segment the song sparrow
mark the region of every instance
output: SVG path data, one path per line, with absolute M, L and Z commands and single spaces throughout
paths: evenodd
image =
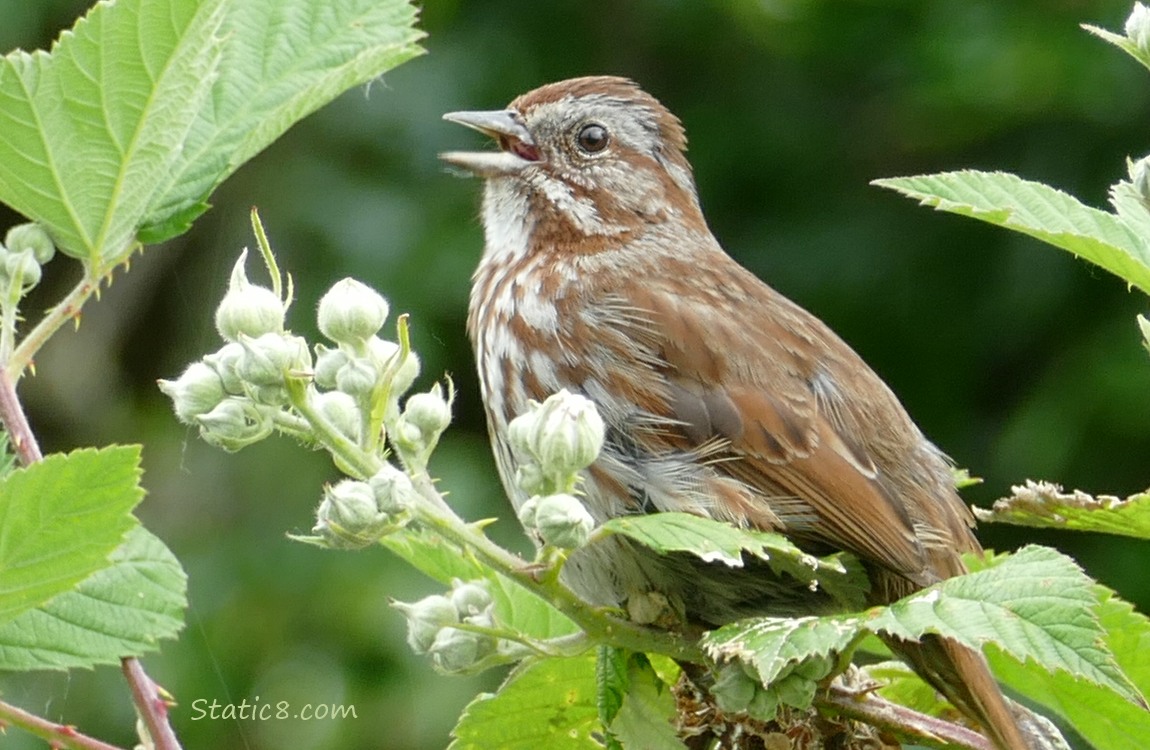
M 812 551 L 847 550 L 865 562 L 871 581 L 870 602 L 887 603 L 939 580 L 965 572 L 959 553 L 979 550 L 971 514 L 954 491 L 948 461 L 921 433 L 884 382 L 826 325 L 736 264 L 712 237 L 698 203 L 683 129 L 677 118 L 630 80 L 588 76 L 547 85 L 516 98 L 504 111 L 450 113 L 445 118 L 481 131 L 498 142 L 499 151 L 447 153 L 442 159 L 486 179 L 482 213 L 486 243 L 471 292 L 468 328 L 475 350 L 491 440 L 504 485 L 517 506 L 526 499 L 516 487 L 507 423 L 537 401 L 565 387 L 594 401 L 608 428 L 605 448 L 584 476 L 585 503 L 598 521 L 635 512 L 684 511 L 783 534 Z M 614 536 L 575 552 L 565 570 L 567 583 L 591 602 L 635 607 L 652 592 L 692 621 L 713 625 L 751 614 L 808 613 L 834 606 L 806 589 L 753 567 L 739 569 L 653 553 Z M 982 656 L 946 639 L 928 637 L 920 643 L 894 643 L 921 675 L 982 726 L 1001 749 L 1023 750 L 1028 746 Z

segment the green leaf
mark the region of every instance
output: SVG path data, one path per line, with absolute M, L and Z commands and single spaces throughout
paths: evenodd
M 155 242 L 180 234 L 206 209 L 208 196 L 219 183 L 299 120 L 350 87 L 363 83 L 420 53 L 415 9 L 405 0 L 198 0 L 122 0 L 99 3 L 47 52 L 14 52 L 0 60 L 0 200 L 44 225 L 64 253 L 106 266 L 121 261 L 137 239 Z
M 993 670 L 1000 681 L 1031 701 L 1042 706 L 1042 713 L 1055 712 L 1096 747 L 1112 750 L 1139 750 L 1145 746 L 1145 738 L 1150 735 L 1150 712 L 1130 701 L 1116 700 L 1113 691 L 1063 671 L 1052 672 L 1023 664 L 992 647 L 988 654 Z M 1127 677 L 1144 693 L 1150 689 L 1150 621 L 1104 587 L 1095 586 L 1100 601 L 1095 608 L 1101 626 L 1106 632 L 1106 644 Z M 950 715 L 954 711 L 938 699 L 937 693 L 906 666 L 895 662 L 886 662 L 868 667 L 867 674 L 886 683 L 879 691 L 886 698 L 932 715 Z
M 642 654 L 633 654 L 628 661 L 627 678 L 627 691 L 617 714 L 609 727 L 611 733 L 627 748 L 641 748 L 645 750 L 687 750 L 672 725 L 676 709 L 674 697 Z
M 80 583 L 75 590 L 66 592 L 0 626 L 0 670 L 65 669 L 117 663 L 123 657 L 140 655 L 157 649 L 159 639 L 174 638 L 183 626 L 183 611 L 186 606 L 186 577 L 179 563 L 161 541 L 142 527 L 135 527 L 111 556 L 111 565 L 95 573 Z
M 0 481 L 0 623 L 41 604 L 109 564 L 108 555 L 122 543 L 125 534 L 138 523 L 129 513 L 144 495 L 139 485 L 140 446 L 118 446 L 101 449 L 82 449 L 69 454 L 54 454 L 26 468 L 15 470 Z
M 580 627 L 548 602 L 502 575 L 488 573 L 489 589 L 493 599 L 495 620 L 499 623 L 527 636 L 538 639 L 551 639 L 580 632 Z
M 958 713 L 956 709 L 943 699 L 939 693 L 927 683 L 905 663 L 897 661 L 884 661 L 864 668 L 867 675 L 883 684 L 878 692 L 881 696 L 891 701 L 929 715 L 950 718 L 955 718 Z
M 841 652 L 864 633 L 883 634 L 914 641 L 930 633 L 951 638 L 977 650 L 990 643 L 1022 664 L 1033 660 L 1048 672 L 1097 685 L 1137 706 L 1145 705 L 1138 689 L 1123 672 L 1106 646 L 1105 634 L 1094 612 L 1099 600 L 1094 584 L 1071 559 L 1049 548 L 1029 546 L 1010 556 L 1003 556 L 983 570 L 943 581 L 886 607 L 875 608 L 863 613 L 792 619 L 776 618 L 753 618 L 728 625 L 705 635 L 701 644 L 714 659 L 737 658 L 755 667 L 766 685 L 790 665 L 809 658 Z
M 811 587 L 823 587 L 838 601 L 849 607 L 861 606 L 863 597 L 869 586 L 862 568 L 850 556 L 840 553 L 821 558 L 808 554 L 781 535 L 738 528 L 730 524 L 685 513 L 668 512 L 655 514 L 624 516 L 610 520 L 597 529 L 597 533 L 615 533 L 629 537 L 660 553 L 688 552 L 704 560 L 741 568 L 744 552 L 766 562 L 776 574 L 786 574 Z
M 458 578 L 466 581 L 486 577 L 487 569 L 471 556 L 464 554 L 454 545 L 433 532 L 422 529 L 405 528 L 381 538 L 380 544 L 432 579 L 444 584 L 450 584 L 454 578 Z
M 98 4 L 53 46 L 51 53 L 14 51 L 0 61 L 0 200 L 45 226 L 63 253 L 83 259 L 117 258 L 129 250 L 137 229 L 155 201 L 157 186 L 178 162 L 186 134 L 202 109 L 210 109 L 208 98 L 219 66 L 222 44 L 223 1 L 125 0 Z
M 1029 545 L 984 570 L 949 579 L 881 610 L 865 624 L 869 630 L 912 640 L 928 632 L 953 638 L 975 649 L 991 643 L 1022 663 L 1032 659 L 1050 672 L 1061 671 L 1107 688 L 1135 704 L 1144 704 L 1138 690 L 1123 673 L 1104 644 L 1105 634 L 1093 611 L 1098 602 L 1095 585 L 1072 559 L 1050 548 Z
M 1111 690 L 1065 672 L 1050 672 L 1028 668 L 992 650 L 989 657 L 996 675 L 1011 688 L 1061 715 L 1075 730 L 1096 747 L 1111 750 L 1143 750 L 1150 733 L 1150 711 L 1129 701 L 1117 700 Z M 1106 633 L 1106 643 L 1125 673 L 1142 692 L 1150 691 L 1150 621 L 1104 587 L 1096 586 L 1100 601 L 1095 610 Z
M 1092 496 L 1080 491 L 1066 493 L 1058 486 L 1050 483 L 1028 481 L 1024 485 L 1013 487 L 1011 497 L 997 500 L 991 509 L 974 509 L 979 521 L 1003 523 L 1040 528 L 1059 528 L 1113 534 L 1150 540 L 1150 493 L 1141 493 L 1122 499 L 1111 496 Z
M 515 668 L 497 693 L 481 695 L 469 704 L 454 730 L 449 750 L 487 750 L 494 747 L 503 750 L 601 750 L 602 746 L 593 736 L 601 730 L 596 702 L 595 655 L 585 655 L 571 658 L 528 659 Z
M 329 102 L 346 89 L 365 83 L 423 52 L 416 42 L 424 35 L 416 29 L 417 11 L 407 0 L 246 0 L 228 3 L 221 31 L 224 41 L 223 56 L 212 91 L 211 106 L 199 109 L 177 160 L 160 187 L 158 200 L 145 219 L 144 235 L 154 242 L 182 233 L 207 206 L 205 201 L 215 187 L 239 167 L 282 135 L 291 125 Z
M 1041 183 L 1024 180 L 1014 175 L 1000 172 L 992 173 L 968 170 L 930 175 L 875 180 L 872 184 L 892 189 L 941 210 L 971 217 L 1026 234 L 1068 251 L 1115 274 L 1130 284 L 1150 294 L 1150 251 L 1147 241 L 1117 216 L 1085 205 L 1069 195 Z
M 1145 67 L 1150 70 L 1150 55 L 1133 42 L 1127 36 L 1114 33 L 1102 28 L 1087 24 L 1081 24 L 1082 28 L 1092 34 L 1099 37 L 1123 50 Z
M 704 635 L 701 644 L 709 655 L 717 661 L 735 659 L 754 667 L 764 685 L 768 685 L 781 675 L 792 665 L 815 656 L 827 656 L 845 650 L 864 628 L 863 617 L 856 615 L 834 615 L 823 617 L 782 618 L 771 617 L 754 618 L 730 624 Z
M 603 726 L 609 726 L 619 713 L 627 690 L 628 680 L 627 673 L 628 651 L 608 646 L 600 646 L 597 652 L 596 675 L 598 719 Z M 619 741 L 608 734 L 607 741 L 609 750 L 620 750 Z
M 11 447 L 9 433 L 5 430 L 0 430 L 0 480 L 7 476 L 18 467 L 17 458 Z
M 578 626 L 548 602 L 507 578 L 487 568 L 436 534 L 426 530 L 405 529 L 384 537 L 380 543 L 432 579 L 448 585 L 456 578 L 466 581 L 486 579 L 494 604 L 494 613 L 499 623 L 530 637 L 542 639 L 557 637 L 578 632 Z

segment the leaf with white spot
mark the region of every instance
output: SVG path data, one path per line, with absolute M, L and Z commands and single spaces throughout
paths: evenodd
M 1064 674 L 1068 681 L 1092 684 L 1141 708 L 1146 705 L 1138 689 L 1124 673 L 1106 645 L 1106 633 L 1095 612 L 1100 603 L 1096 584 L 1069 558 L 1050 548 L 1029 546 L 1014 554 L 1002 557 L 983 570 L 947 580 L 890 605 L 860 613 L 791 620 L 776 618 L 757 618 L 730 624 L 704 636 L 703 645 L 715 659 L 739 659 L 755 667 L 765 683 L 775 678 L 791 664 L 818 656 L 827 656 L 846 649 L 865 634 L 874 633 L 914 641 L 929 633 L 951 638 L 977 650 L 991 644 L 1023 666 L 1033 661 L 1048 673 Z

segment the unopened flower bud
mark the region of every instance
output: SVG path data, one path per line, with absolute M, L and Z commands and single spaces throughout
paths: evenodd
M 393 606 L 406 616 L 408 625 L 407 642 L 416 654 L 425 654 L 431 648 L 439 632 L 444 628 L 459 622 L 458 610 L 448 597 L 440 595 L 432 595 L 413 603 L 393 602 Z
M 711 688 L 711 692 L 718 707 L 726 713 L 740 713 L 747 710 L 755 696 L 758 683 L 746 674 L 740 664 L 734 663 L 728 663 L 719 668 L 719 672 Z
M 517 510 L 517 517 L 521 524 L 525 529 L 532 530 L 536 528 L 536 513 L 538 508 L 539 496 L 533 496 L 524 502 Z
M 537 501 L 534 516 L 534 526 L 546 544 L 565 549 L 573 549 L 585 545 L 595 525 L 594 520 L 582 502 L 571 494 L 560 493 L 541 497 Z
M 30 251 L 38 264 L 44 264 L 51 260 L 55 252 L 55 245 L 45 230 L 38 223 L 25 223 L 13 227 L 7 232 L 4 243 L 9 252 L 18 254 Z
M 393 516 L 409 509 L 417 501 L 417 493 L 409 477 L 403 471 L 388 463 L 383 466 L 376 474 L 369 478 L 368 483 L 373 491 L 377 505 L 381 511 Z
M 480 615 L 488 610 L 492 605 L 492 599 L 483 581 L 466 582 L 456 579 L 453 583 L 453 587 L 450 597 L 458 612 L 461 619 Z
M 234 266 L 228 288 L 215 313 L 216 328 L 222 337 L 229 341 L 238 342 L 241 336 L 255 339 L 270 333 L 281 333 L 284 329 L 285 305 L 272 290 L 250 283 L 243 268 L 247 253 L 245 249 Z
M 770 685 L 769 690 L 778 696 L 778 701 L 786 705 L 798 708 L 805 708 L 810 706 L 817 691 L 817 681 L 800 674 L 797 670 Z
M 394 446 L 403 451 L 413 453 L 418 453 L 420 449 L 426 446 L 422 431 L 414 425 L 407 423 L 401 416 L 393 426 L 390 435 Z
M 379 371 L 372 361 L 362 358 L 352 357 L 336 372 L 336 386 L 340 391 L 359 398 L 369 398 L 379 380 Z
M 806 658 L 795 666 L 794 673 L 810 680 L 817 681 L 821 680 L 830 674 L 835 665 L 835 660 L 829 655 L 819 655 Z
M 442 396 L 442 388 L 437 384 L 427 393 L 414 394 L 407 399 L 403 412 L 396 421 L 392 434 L 392 439 L 397 449 L 413 453 L 428 452 L 433 448 L 451 420 L 450 402 Z
M 777 716 L 780 699 L 778 693 L 772 689 L 764 688 L 760 685 L 756 687 L 754 695 L 746 709 L 746 713 L 752 718 L 766 722 L 774 720 Z
M 271 419 L 248 399 L 239 397 L 227 397 L 209 412 L 195 417 L 194 422 L 200 426 L 201 437 L 208 443 L 233 452 L 265 438 L 271 433 L 273 426 Z
M 374 361 L 383 369 L 394 365 L 397 358 L 401 350 L 400 344 L 374 336 L 367 340 L 368 350 Z
M 238 366 L 244 354 L 244 347 L 237 343 L 228 343 L 215 352 L 203 357 L 203 362 L 214 369 L 218 375 L 226 392 L 231 395 L 244 395 L 243 381 L 238 372 Z
M 320 387 L 330 389 L 337 388 L 337 373 L 349 360 L 349 354 L 338 348 L 329 348 L 321 344 L 315 344 L 315 351 L 314 382 Z
M 401 349 L 398 344 L 375 337 L 371 337 L 368 341 L 368 347 L 373 359 L 380 367 L 385 376 L 391 378 L 391 398 L 397 398 L 407 392 L 418 377 L 420 370 L 420 360 L 414 352 L 408 352 L 406 357 L 400 360 Z
M 340 391 L 317 393 L 313 389 L 312 394 L 317 409 L 332 425 L 339 433 L 354 443 L 358 444 L 362 437 L 363 423 L 362 413 L 353 397 Z
M 529 459 L 519 464 L 516 469 L 515 480 L 516 485 L 530 495 L 544 494 L 557 488 L 549 486 L 548 480 L 541 468 L 534 460 Z
M 158 388 L 172 400 L 174 410 L 179 420 L 186 424 L 192 424 L 195 418 L 211 411 L 223 401 L 226 395 L 220 376 L 213 368 L 203 362 L 194 362 L 175 380 L 158 380 Z
M 347 479 L 325 489 L 324 497 L 317 511 L 317 520 L 313 531 L 333 547 L 341 549 L 355 549 L 365 547 L 378 541 L 390 524 L 390 517 L 379 510 L 372 488 L 365 482 Z
M 346 278 L 334 284 L 320 300 L 317 313 L 317 323 L 321 333 L 334 342 L 357 345 L 376 334 L 387 319 L 389 308 L 385 299 L 369 287 L 351 278 Z
M 311 363 L 306 341 L 301 337 L 280 333 L 268 333 L 253 339 L 243 336 L 240 342 L 244 349 L 244 355 L 237 364 L 237 373 L 247 383 L 258 386 L 282 386 L 290 373 L 310 370 Z
M 538 410 L 540 405 L 536 402 L 530 401 L 530 407 L 528 411 L 515 417 L 508 425 L 508 440 L 515 456 L 522 462 L 534 462 L 534 451 L 533 438 Z
M 14 252 L 10 250 L 4 255 L 3 274 L 7 279 L 18 279 L 22 289 L 27 290 L 37 285 L 42 277 L 42 269 L 31 251 Z
M 291 399 L 287 389 L 284 385 L 249 385 L 245 388 L 245 393 L 254 403 L 265 406 L 279 408 L 287 405 Z
M 1150 51 L 1150 8 L 1140 3 L 1135 3 L 1133 10 L 1126 20 L 1124 28 L 1127 38 L 1140 50 L 1144 52 Z
M 445 628 L 439 631 L 428 650 L 435 668 L 445 673 L 452 674 L 462 672 L 474 666 L 483 658 L 495 651 L 496 643 L 494 638 L 486 634 L 452 628 Z
M 564 389 L 548 398 L 533 413 L 533 421 L 516 429 L 511 438 L 523 443 L 528 454 L 537 461 L 545 473 L 556 475 L 572 474 L 590 465 L 597 457 L 603 445 L 605 427 L 592 402 L 584 396 L 570 393 Z
M 441 386 L 437 383 L 429 392 L 414 394 L 406 400 L 402 416 L 408 424 L 418 427 L 424 436 L 437 437 L 444 431 L 451 421 L 451 411 L 449 402 L 444 398 Z

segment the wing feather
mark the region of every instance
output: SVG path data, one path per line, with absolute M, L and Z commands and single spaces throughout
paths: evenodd
M 967 529 L 969 512 L 949 487 L 938 488 L 937 477 L 947 472 L 943 458 L 930 447 L 882 381 L 822 323 L 752 277 L 744 288 L 724 290 L 726 294 L 758 295 L 754 320 L 726 321 L 714 312 L 724 305 L 703 308 L 652 286 L 631 291 L 628 304 L 634 318 L 643 310 L 643 335 L 663 382 L 664 401 L 655 410 L 675 436 L 651 447 L 655 451 L 669 444 L 683 450 L 711 444 L 712 470 L 728 480 L 736 480 L 770 508 L 763 517 L 774 519 L 799 541 L 847 550 L 924 586 L 938 579 L 937 556 L 957 557 L 947 543 L 975 544 Z M 894 471 L 921 461 L 938 463 L 938 471 Z M 850 389 L 836 386 L 850 377 Z M 749 309 L 744 298 L 737 307 Z

